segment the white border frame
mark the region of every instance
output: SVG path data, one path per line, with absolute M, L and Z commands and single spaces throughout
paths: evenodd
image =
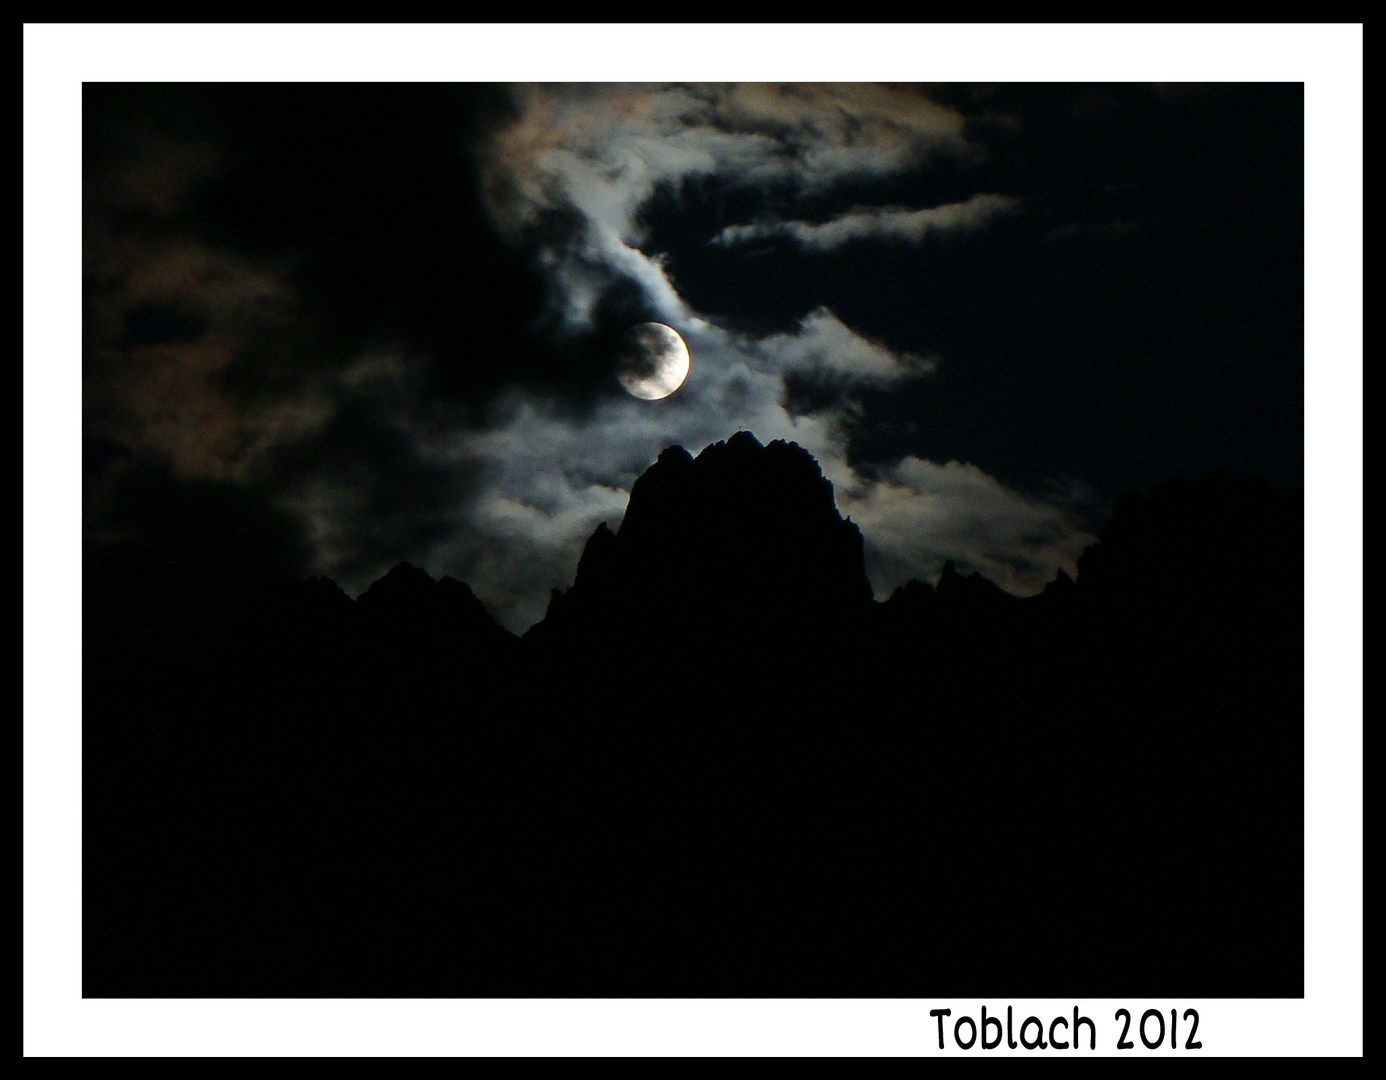
M 1361 1055 L 1362 1051 L 1362 317 L 1363 29 L 1361 24 L 1172 26 L 760 25 L 555 26 L 475 25 L 24 25 L 24 1049 L 27 1056 L 221 1055 L 937 1055 L 935 1007 L 978 1015 L 982 1002 L 969 1000 L 588 1001 L 113 1001 L 80 999 L 81 834 L 79 641 L 81 321 L 79 315 L 81 82 L 86 81 L 410 81 L 732 79 L 959 81 L 1304 81 L 1306 90 L 1306 517 L 1307 526 L 1306 993 L 1305 1000 L 987 1001 L 988 1009 L 1049 1017 L 1077 1005 L 1098 1023 L 1099 1054 L 1115 1054 L 1114 1009 L 1199 1008 L 1203 1051 L 1154 1051 L 1156 1055 Z M 55 582 L 65 587 L 60 604 L 49 600 Z M 643 47 L 647 36 L 657 36 L 666 49 Z

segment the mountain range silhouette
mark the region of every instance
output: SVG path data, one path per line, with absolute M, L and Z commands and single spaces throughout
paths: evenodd
M 1303 995 L 1303 495 L 1223 473 L 1124 498 L 1077 569 L 1025 600 L 949 563 L 936 584 L 913 581 L 877 603 L 866 576 L 861 532 L 837 513 L 831 484 L 803 448 L 741 433 L 694 456 L 672 446 L 637 480 L 619 530 L 600 525 L 586 543 L 573 583 L 522 638 L 500 628 L 466 584 L 401 563 L 354 601 L 330 579 L 273 578 L 241 598 L 225 625 L 164 668 L 88 663 L 84 728 L 84 995 L 97 997 L 770 996 L 1294 997 Z

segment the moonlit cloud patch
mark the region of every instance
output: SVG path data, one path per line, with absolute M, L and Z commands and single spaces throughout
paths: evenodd
M 835 382 L 883 386 L 929 373 L 938 365 L 934 358 L 895 351 L 854 331 L 845 325 L 828 308 L 820 307 L 806 316 L 795 333 L 770 335 L 760 340 L 757 346 L 787 372 L 804 372 Z
M 355 594 L 402 559 L 467 581 L 505 626 L 520 633 L 543 616 L 551 589 L 570 585 L 583 543 L 599 523 L 618 525 L 635 479 L 672 443 L 695 453 L 741 430 L 798 443 L 815 456 L 864 536 L 877 593 L 956 559 L 1018 592 L 1033 592 L 1092 540 L 1064 500 L 1017 493 L 977 467 L 908 457 L 882 469 L 853 457 L 853 439 L 863 426 L 862 396 L 928 382 L 948 362 L 927 347 L 900 348 L 810 296 L 796 316 L 759 331 L 691 302 L 648 212 L 658 201 L 674 206 L 691 183 L 779 208 L 711 226 L 691 243 L 718 258 L 737 259 L 744 240 L 781 235 L 826 254 L 854 239 L 914 243 L 936 233 L 965 237 L 1020 206 L 1017 198 L 986 192 L 924 210 L 862 203 L 872 188 L 944 162 L 964 166 L 980 153 L 964 136 L 964 115 L 909 86 L 714 86 L 544 86 L 512 88 L 469 148 L 491 242 L 537 276 L 535 324 L 514 329 L 515 337 L 564 358 L 612 328 L 612 303 L 678 330 L 692 353 L 691 371 L 676 395 L 642 402 L 596 380 L 575 397 L 561 380 L 526 379 L 476 342 L 476 315 L 442 355 L 411 337 L 394 309 L 418 294 L 389 292 L 390 274 L 371 279 L 387 293 L 375 323 L 350 332 L 360 295 L 349 242 L 336 260 L 305 275 L 293 257 L 274 260 L 240 248 L 239 203 L 221 235 L 188 228 L 181 215 L 238 160 L 209 136 L 144 141 L 87 187 L 89 377 L 85 407 L 90 431 L 183 477 L 246 487 L 297 522 L 312 553 L 308 571 L 333 577 Z M 472 396 L 439 394 L 436 375 L 448 365 L 493 377 Z M 305 245 L 351 239 L 352 221 L 306 221 Z M 474 269 L 461 249 L 452 279 L 426 279 L 425 289 L 467 289 Z M 311 208 L 271 204 L 283 229 L 297 228 Z M 388 230 L 364 235 L 387 260 L 398 256 Z M 109 496 L 95 485 L 89 501 L 92 531 Z M 324 289 L 344 289 L 348 301 L 321 306 Z M 853 207 L 814 221 L 827 205 Z
M 695 358 L 692 376 L 659 413 L 630 402 L 610 402 L 579 418 L 519 391 L 468 444 L 485 464 L 491 522 L 530 523 L 509 533 L 508 544 L 535 547 L 535 561 L 572 566 L 583 540 L 600 519 L 614 522 L 616 503 L 577 496 L 591 482 L 624 491 L 666 444 L 681 443 L 693 453 L 744 428 L 766 441 L 783 437 L 809 448 L 838 487 L 840 506 L 864 527 L 878 588 L 900 583 L 901 575 L 933 575 L 948 557 L 991 572 L 1006 586 L 1033 592 L 1060 565 L 1070 568 L 1087 535 L 1041 499 L 1018 496 L 975 467 L 908 460 L 877 481 L 865 477 L 848 461 L 850 398 L 795 416 L 787 406 L 786 379 L 799 376 L 844 392 L 855 387 L 880 389 L 926 376 L 938 367 L 938 357 L 894 349 L 849 326 L 824 305 L 807 311 L 794 330 L 754 336 L 725 331 L 714 314 L 696 311 L 682 297 L 640 212 L 659 194 L 701 177 L 742 188 L 784 188 L 794 195 L 819 195 L 835 186 L 926 167 L 935 154 L 968 155 L 960 114 L 927 101 L 913 88 L 833 86 L 537 87 L 517 92 L 518 117 L 496 133 L 485 155 L 489 205 L 499 225 L 517 246 L 531 245 L 548 276 L 560 333 L 581 333 L 590 324 L 606 290 L 634 284 L 654 314 L 685 334 Z M 915 241 L 933 232 L 969 232 L 1016 208 L 1018 199 L 981 192 L 957 203 L 920 210 L 863 206 L 820 225 L 800 221 L 729 226 L 714 238 L 724 244 L 777 231 L 824 250 L 858 237 Z M 543 509 L 532 478 L 574 472 L 561 508 Z M 484 576 L 473 584 L 481 596 L 502 586 Z

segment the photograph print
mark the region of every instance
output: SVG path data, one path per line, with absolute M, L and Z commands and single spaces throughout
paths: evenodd
M 1304 996 L 1304 84 L 1137 84 L 85 83 L 82 93 L 82 995 L 89 998 L 1298 998 Z

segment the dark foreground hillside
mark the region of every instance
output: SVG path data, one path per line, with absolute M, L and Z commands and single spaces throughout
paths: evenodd
M 1303 568 L 1301 496 L 1230 475 L 1167 483 L 1121 503 L 1077 574 L 1024 601 L 949 566 L 937 584 L 913 583 L 879 604 L 870 595 L 857 528 L 837 515 L 831 487 L 803 449 L 740 435 L 693 457 L 672 447 L 638 480 L 619 531 L 596 530 L 570 587 L 522 640 L 499 628 L 465 584 L 401 564 L 355 602 L 330 581 L 277 579 L 236 597 L 228 628 L 156 654 L 89 649 L 84 666 L 84 994 L 88 996 L 1301 996 L 1303 989 Z

